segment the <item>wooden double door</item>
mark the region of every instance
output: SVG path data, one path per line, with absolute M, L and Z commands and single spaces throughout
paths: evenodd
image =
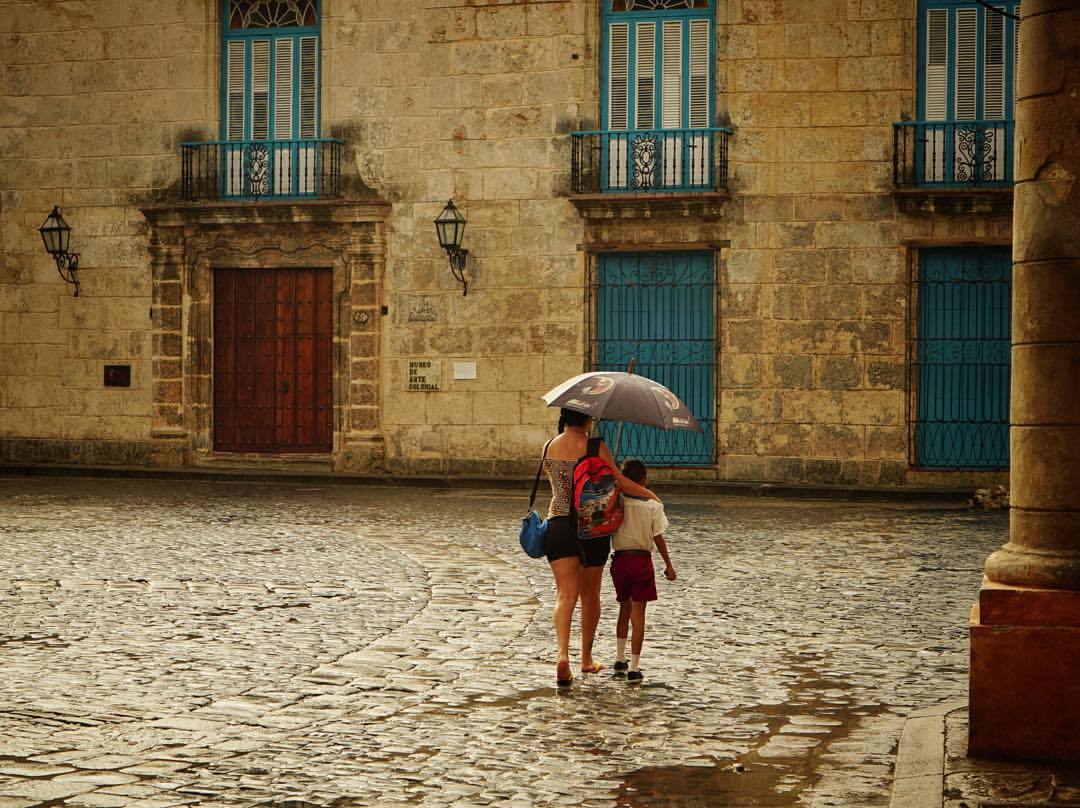
M 218 451 L 281 453 L 297 452 L 324 453 L 332 449 L 332 272 L 328 269 L 214 269 L 214 409 L 213 446 Z

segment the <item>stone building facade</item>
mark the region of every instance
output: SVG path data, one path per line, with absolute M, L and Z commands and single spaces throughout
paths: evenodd
M 982 356 L 1000 348 L 1000 330 L 956 331 L 946 321 L 962 297 L 980 324 L 1003 315 L 978 313 L 1011 241 L 1010 127 L 1013 22 L 951 0 L 314 0 L 262 3 L 251 0 L 2 0 L 0 67 L 0 461 L 205 467 L 283 467 L 417 475 L 520 475 L 530 468 L 555 419 L 538 397 L 557 382 L 588 368 L 619 369 L 629 355 L 691 400 L 709 433 L 693 448 L 635 433 L 627 445 L 682 478 L 863 486 L 978 485 L 1007 479 L 1007 446 L 988 451 L 1009 420 L 979 403 L 1008 389 L 1008 366 Z M 61 208 L 80 258 L 78 298 L 58 276 L 36 230 L 54 205 Z M 452 276 L 431 224 L 450 198 L 466 217 L 467 295 Z M 963 176 L 960 142 L 969 135 L 982 155 L 973 176 Z M 962 109 L 968 68 L 978 70 L 978 104 Z M 130 368 L 130 386 L 105 386 L 106 367 Z M 1001 98 L 990 95 L 1002 63 Z

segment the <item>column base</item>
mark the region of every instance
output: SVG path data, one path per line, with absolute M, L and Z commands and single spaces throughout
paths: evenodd
M 984 579 L 979 598 L 972 610 L 970 628 L 969 755 L 999 758 L 1080 761 L 1080 674 L 1080 592 L 1004 585 Z

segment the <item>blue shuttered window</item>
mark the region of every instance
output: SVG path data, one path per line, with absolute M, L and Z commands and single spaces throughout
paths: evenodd
M 916 464 L 923 468 L 1008 469 L 1011 261 L 1010 248 L 941 248 L 921 250 L 917 294 L 917 321 L 914 377 L 916 406 L 915 439 Z
M 709 2 L 635 2 L 604 0 L 603 26 L 601 116 L 604 190 L 687 190 L 713 186 L 714 48 L 714 10 Z
M 715 292 L 713 255 L 707 252 L 663 252 L 655 253 L 613 253 L 599 256 L 594 283 L 595 291 L 593 369 L 625 371 L 633 359 L 635 372 L 665 384 L 688 405 L 705 432 L 667 431 L 626 423 L 618 439 L 618 459 L 637 457 L 650 464 L 668 466 L 712 466 L 715 462 L 715 423 L 714 400 L 716 358 L 715 347 Z M 603 423 L 600 431 L 614 451 L 618 429 L 617 424 Z
M 320 174 L 319 124 L 320 48 L 317 0 L 300 0 L 288 4 L 267 0 L 229 0 L 223 4 L 222 84 L 222 195 L 236 197 L 281 196 L 307 196 L 317 194 Z
M 1003 0 L 988 8 L 968 0 L 919 0 L 919 86 L 918 121 L 906 123 L 905 127 L 915 127 L 917 179 L 920 184 L 960 185 L 970 183 L 1008 183 L 1012 181 L 1013 121 L 1018 24 L 1007 15 L 1019 15 L 1019 3 L 1014 0 Z

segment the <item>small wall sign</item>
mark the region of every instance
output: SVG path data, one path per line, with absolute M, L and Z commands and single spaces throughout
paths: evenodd
M 104 386 L 109 387 L 131 387 L 131 369 L 130 365 L 104 365 Z
M 426 359 L 411 359 L 407 361 L 406 374 L 406 390 L 426 392 L 441 390 L 441 361 Z
M 473 380 L 477 378 L 477 363 L 474 361 L 455 361 L 453 364 L 453 380 Z

